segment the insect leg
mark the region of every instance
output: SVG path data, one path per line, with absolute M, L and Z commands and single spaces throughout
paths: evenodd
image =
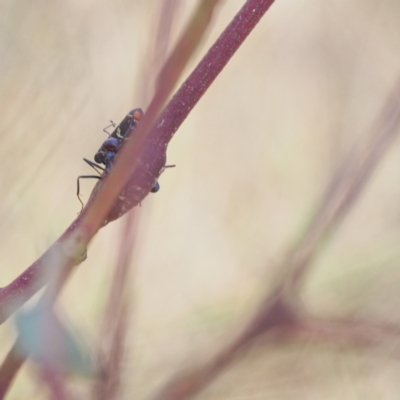
M 155 193 L 159 191 L 160 187 L 159 183 L 157 182 L 156 182 L 151 190 L 152 193 Z
M 82 206 L 82 210 L 84 206 L 84 205 L 80 197 L 80 184 L 79 180 L 82 178 L 89 178 L 98 179 L 102 179 L 102 177 L 101 176 L 93 175 L 81 175 L 83 176 L 78 176 L 77 181 L 77 196 Z
M 172 168 L 177 166 L 175 165 L 166 165 L 161 169 L 160 174 L 162 174 L 164 172 L 166 168 Z
M 156 182 L 151 190 L 151 193 L 155 193 L 159 191 L 160 187 L 160 184 L 157 182 Z M 161 169 L 160 174 L 163 173 L 166 168 L 169 168 L 176 167 L 176 165 L 166 165 Z
M 107 134 L 108 134 L 109 138 L 111 135 L 112 134 L 107 131 L 107 129 L 111 127 L 115 128 L 116 126 L 116 124 L 111 120 L 110 119 L 111 124 L 104 128 L 103 127 L 103 131 Z
M 97 173 L 102 174 L 97 170 L 99 169 L 104 172 L 106 171 L 105 168 L 94 162 L 85 158 L 82 159 L 93 168 L 94 168 Z

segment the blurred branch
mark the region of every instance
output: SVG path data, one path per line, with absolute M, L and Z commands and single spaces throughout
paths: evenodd
M 2 364 L 0 368 L 0 399 L 4 398 L 10 386 L 16 375 L 26 360 L 28 355 L 22 353 L 18 351 L 20 347 L 19 343 L 20 342 L 16 341 L 13 346 L 10 350 Z
M 345 217 L 357 201 L 375 170 L 399 133 L 400 119 L 400 76 L 391 93 L 386 100 L 380 113 L 375 122 L 371 127 L 365 141 L 357 145 L 340 164 L 336 172 L 327 186 L 326 191 L 306 232 L 295 248 L 284 262 L 287 273 L 284 280 L 287 292 L 292 293 L 299 290 L 304 279 L 311 266 L 311 262 L 320 245 Z
M 389 345 L 398 344 L 400 339 L 400 324 L 390 322 L 371 320 L 367 319 L 363 320 L 347 318 L 326 318 L 304 317 L 299 322 L 296 327 L 288 332 L 289 338 L 297 338 L 310 341 L 316 341 L 338 345 L 345 345 L 357 348 L 372 349 L 370 350 L 388 349 Z M 393 356 L 400 357 L 399 352 Z M 390 347 L 391 353 L 393 357 L 392 347 Z
M 222 371 L 233 363 L 236 358 L 243 354 L 258 336 L 264 333 L 281 328 L 289 329 L 297 324 L 297 317 L 284 302 L 281 292 L 275 292 L 266 301 L 261 304 L 258 312 L 241 334 L 233 342 L 223 349 L 207 364 L 193 369 L 190 373 L 185 372 L 171 379 L 152 399 L 155 400 L 179 400 L 190 399 L 203 389 L 219 375 Z
M 101 400 L 107 400 L 118 399 L 121 383 L 121 378 L 123 375 L 122 361 L 126 356 L 126 347 L 125 345 L 128 328 L 128 317 L 130 309 L 126 296 L 121 296 L 122 298 L 118 305 L 117 314 L 115 314 L 115 320 L 110 327 L 110 330 L 104 339 L 102 336 L 103 346 L 107 348 L 100 356 L 100 368 L 101 372 L 97 378 L 94 387 L 94 398 Z
M 139 93 L 140 93 L 139 99 L 142 99 L 141 104 L 146 105 L 150 102 L 155 90 L 156 82 L 155 82 L 163 66 L 164 67 L 171 41 L 171 36 L 179 10 L 181 6 L 182 0 L 159 0 L 157 24 L 156 22 L 157 32 L 154 41 L 148 51 L 146 58 L 142 63 L 142 67 Z
M 200 0 L 197 8 L 174 49 L 159 74 L 157 80 L 157 89 L 165 92 L 165 100 L 172 89 L 170 82 L 176 82 L 177 79 L 181 74 L 187 62 L 199 45 L 205 34 L 207 29 L 211 23 L 212 17 L 216 7 L 222 0 Z M 161 96 L 158 101 L 162 101 Z
M 130 269 L 134 252 L 139 214 L 134 210 L 124 219 L 124 226 L 121 232 L 118 257 L 103 320 L 103 325 L 100 333 L 99 356 L 102 372 L 98 377 L 94 386 L 94 397 L 98 399 L 112 400 L 118 397 L 121 386 L 122 366 L 123 358 L 127 358 L 126 334 L 129 328 L 129 313 L 133 307 L 133 300 L 129 290 L 132 284 Z M 142 88 L 140 98 L 146 98 L 150 96 L 155 79 L 159 72 L 160 66 L 164 65 L 170 41 L 170 36 L 180 2 L 176 0 L 165 0 L 160 2 L 158 20 L 152 25 L 159 27 L 152 48 L 152 52 L 148 57 L 151 61 L 143 71 L 141 84 Z
M 51 368 L 42 367 L 41 372 L 41 377 L 43 381 L 48 387 L 51 394 L 51 399 L 60 400 L 74 400 L 75 396 L 68 392 L 65 384 L 65 380 L 63 376 L 59 374 Z
M 80 215 L 68 228 L 62 236 L 36 261 L 21 274 L 12 282 L 0 290 L 0 324 L 6 320 L 20 307 L 42 288 L 46 284 L 53 279 L 57 282 L 56 286 L 61 286 L 59 279 L 65 280 L 68 276 L 74 266 L 79 264 L 86 259 L 86 248 L 88 241 L 88 237 L 84 233 L 82 228 L 78 229 L 78 224 L 81 217 Z M 55 288 L 48 292 L 50 297 L 54 297 L 58 289 Z
M 289 342 L 294 340 L 315 341 L 341 346 L 345 345 L 362 349 L 375 350 L 380 349 L 390 351 L 390 356 L 393 356 L 393 348 L 388 346 L 398 345 L 400 332 L 400 325 L 379 321 L 344 319 L 303 317 L 288 323 L 281 323 L 287 319 L 283 316 L 288 312 L 278 308 L 270 308 L 269 324 L 263 327 L 271 334 L 265 338 L 272 344 Z M 155 400 L 184 400 L 192 398 L 204 388 L 238 357 L 242 356 L 252 343 L 255 336 L 247 336 L 246 332 L 223 350 L 208 363 L 189 372 L 183 373 L 179 376 L 172 378 L 162 390 L 151 399 Z M 396 358 L 400 354 L 395 354 Z
M 97 399 L 111 400 L 118 397 L 121 381 L 121 372 L 122 358 L 126 356 L 126 351 L 125 340 L 129 325 L 128 315 L 132 307 L 132 299 L 128 291 L 128 282 L 131 286 L 130 272 L 130 268 L 135 239 L 137 224 L 137 214 L 134 209 L 127 217 L 123 232 L 121 233 L 118 259 L 111 284 L 109 296 L 106 304 L 102 327 L 99 337 L 100 341 L 99 356 L 101 371 L 94 386 L 94 397 Z
M 282 331 L 307 338 L 330 339 L 336 343 L 344 341 L 356 345 L 379 345 L 383 336 L 393 339 L 400 335 L 400 327 L 388 323 L 360 322 L 348 320 L 332 320 L 304 319 L 299 311 L 297 292 L 301 289 L 301 283 L 310 267 L 311 260 L 321 243 L 332 230 L 344 217 L 358 198 L 370 177 L 399 131 L 400 119 L 400 78 L 394 89 L 388 98 L 376 122 L 371 129 L 370 140 L 358 151 L 353 151 L 340 166 L 330 183 L 316 215 L 304 237 L 282 265 L 286 274 L 273 293 L 267 294 L 253 317 L 238 338 L 219 352 L 206 366 L 201 366 L 189 373 L 183 373 L 177 377 L 173 377 L 153 399 L 158 400 L 180 400 L 192 398 L 228 366 L 257 338 L 278 329 Z

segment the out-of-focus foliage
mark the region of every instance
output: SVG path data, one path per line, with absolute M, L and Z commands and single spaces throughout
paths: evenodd
M 87 345 L 80 339 L 75 330 L 65 324 L 53 310 L 45 310 L 39 307 L 35 308 L 26 312 L 17 313 L 16 324 L 19 336 L 19 351 L 28 354 L 31 359 L 38 363 L 37 367 L 52 370 L 56 373 L 75 375 L 87 377 L 94 377 L 97 371 L 93 361 L 93 357 Z

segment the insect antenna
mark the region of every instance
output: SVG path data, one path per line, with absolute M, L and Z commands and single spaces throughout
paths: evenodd
M 111 135 L 112 134 L 107 131 L 107 129 L 111 127 L 115 128 L 116 126 L 116 125 L 111 119 L 110 122 L 111 124 L 104 128 L 103 127 L 103 131 L 110 137 Z

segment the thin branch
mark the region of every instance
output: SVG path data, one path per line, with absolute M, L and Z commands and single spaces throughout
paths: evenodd
M 50 367 L 42 366 L 40 376 L 43 382 L 48 386 L 50 394 L 50 398 L 56 400 L 74 400 L 76 397 L 69 393 L 65 384 L 65 377 L 61 374 L 58 373 Z
M 0 400 L 4 398 L 17 374 L 20 369 L 26 360 L 27 359 L 27 355 L 20 352 L 20 344 L 17 340 L 12 347 L 7 355 L 0 368 Z
M 274 0 L 248 0 L 239 12 L 181 87 L 154 123 L 154 119 L 158 114 L 161 107 L 168 95 L 167 90 L 172 86 L 168 83 L 159 87 L 159 91 L 150 106 L 137 128 L 134 136 L 121 151 L 109 176 L 104 180 L 99 181 L 94 190 L 94 195 L 88 203 L 88 209 L 82 222 L 89 232 L 95 231 L 102 225 L 119 217 L 128 211 L 140 201 L 142 195 L 147 195 L 165 166 L 165 154 L 169 141 L 195 105 L 206 91 L 271 5 Z M 170 73 L 175 76 L 176 72 L 173 68 Z
M 335 340 L 344 340 L 349 343 L 365 345 L 377 344 L 382 335 L 398 336 L 400 329 L 395 325 L 348 321 L 335 321 L 312 319 L 303 321 L 297 305 L 293 302 L 293 298 L 300 286 L 300 279 L 310 267 L 310 261 L 318 245 L 349 210 L 361 192 L 372 173 L 398 132 L 400 121 L 400 79 L 398 85 L 389 97 L 376 123 L 372 128 L 372 138 L 356 158 L 353 153 L 344 164 L 353 165 L 353 169 L 340 168 L 328 187 L 327 194 L 323 201 L 309 230 L 285 264 L 287 274 L 272 294 L 267 294 L 253 317 L 238 338 L 220 352 L 207 364 L 192 371 L 171 379 L 166 385 L 153 399 L 158 400 L 179 400 L 190 399 L 203 389 L 227 367 L 257 338 L 278 329 L 290 334 L 307 337 L 331 338 Z
M 349 212 L 359 198 L 376 169 L 393 142 L 397 137 L 400 131 L 400 77 L 385 102 L 379 115 L 369 131 L 366 141 L 356 146 L 340 164 L 336 172 L 327 186 L 326 192 L 305 234 L 284 262 L 287 273 L 284 279 L 284 284 L 288 293 L 299 290 L 311 266 L 311 261 L 319 247 L 331 232 L 336 228 Z
M 122 365 L 123 358 L 126 358 L 126 349 L 125 344 L 129 321 L 128 317 L 130 309 L 131 308 L 125 296 L 122 300 L 122 304 L 119 303 L 118 312 L 115 316 L 115 321 L 110 328 L 111 331 L 108 336 L 110 340 L 104 344 L 108 346 L 105 356 L 100 355 L 101 369 L 101 374 L 99 375 L 94 387 L 94 397 L 98 400 L 110 400 L 119 398 L 118 396 L 121 385 L 121 379 L 123 374 Z
M 306 317 L 299 320 L 297 325 L 292 329 L 288 329 L 286 333 L 289 339 L 297 338 L 297 339 L 331 344 L 340 346 L 344 345 L 358 349 L 366 349 L 374 351 L 384 351 L 390 349 L 390 356 L 399 357 L 399 352 L 392 353 L 394 343 L 398 346 L 400 339 L 400 325 L 395 323 L 390 322 L 365 319 L 363 320 L 352 318 L 326 318 Z
M 12 282 L 0 290 L 0 324 L 6 320 L 20 307 L 42 288 L 46 284 L 54 278 L 57 282 L 61 276 L 66 279 L 73 267 L 79 264 L 86 259 L 86 246 L 88 242 L 88 238 L 83 233 L 82 228 L 78 230 L 78 224 L 82 216 L 80 215 L 70 226 L 62 236 L 37 260 Z M 50 297 L 54 297 L 54 293 L 49 292 Z
M 121 152 L 121 156 L 107 179 L 102 180 L 100 185 L 95 186 L 94 194 L 83 211 L 60 238 L 36 261 L 12 282 L 0 290 L 0 324 L 3 322 L 27 301 L 51 279 L 50 273 L 55 270 L 70 270 L 85 259 L 87 245 L 101 226 L 121 216 L 141 201 L 150 191 L 162 168 L 165 164 L 165 152 L 168 141 L 176 130 L 178 126 L 170 126 L 171 131 L 161 150 L 154 142 L 154 138 L 147 141 L 147 147 L 140 146 L 133 152 L 131 148 L 134 140 L 130 141 Z M 168 96 L 169 92 L 176 83 L 191 54 L 182 50 L 185 57 L 180 58 L 179 66 L 174 66 L 175 58 L 171 57 L 162 73 L 167 78 L 166 85 L 159 87 L 149 110 L 137 130 L 142 132 L 141 136 L 147 132 L 152 125 L 151 119 L 156 115 Z M 139 158 L 146 169 L 137 171 L 132 177 L 127 190 L 120 194 L 125 182 L 131 175 L 131 164 L 137 163 Z M 216 4 L 216 0 L 209 0 L 209 17 Z M 108 220 L 105 221 L 105 216 L 113 201 L 115 201 Z M 210 19 L 203 18 L 203 23 L 208 24 Z M 187 42 L 183 41 L 178 46 L 186 46 Z M 205 31 L 207 24 L 202 29 Z M 110 191 L 111 186 L 115 189 Z M 97 193 L 99 186 L 101 190 Z M 118 197 L 117 201 L 113 200 Z
M 165 66 L 165 62 L 167 58 L 167 53 L 171 43 L 171 34 L 177 24 L 175 23 L 181 7 L 182 0 L 159 0 L 157 22 L 155 26 L 157 26 L 157 31 L 154 40 L 149 49 L 146 57 L 147 63 L 142 61 L 142 70 L 140 74 L 141 79 L 140 80 L 139 99 L 142 99 L 141 104 L 146 105 L 151 101 L 156 87 L 157 86 L 156 81 L 160 73 L 161 69 Z M 153 27 L 151 27 L 152 31 L 153 33 Z M 185 33 L 187 35 L 187 29 Z
M 307 317 L 303 317 L 292 322 L 282 324 L 272 320 L 268 330 L 271 334 L 263 344 L 287 343 L 295 340 L 319 342 L 340 346 L 346 345 L 352 348 L 365 349 L 373 351 L 390 349 L 390 354 L 386 351 L 387 355 L 399 357 L 398 352 L 393 354 L 393 344 L 398 344 L 400 335 L 400 325 L 381 321 L 375 321 L 347 319 L 327 319 Z M 163 389 L 151 399 L 155 400 L 186 400 L 195 396 L 211 382 L 227 367 L 247 350 L 252 341 L 242 335 L 213 358 L 211 362 L 171 379 Z
M 137 229 L 139 213 L 134 210 L 125 217 L 123 229 L 120 236 L 118 259 L 115 267 L 108 300 L 106 305 L 100 337 L 99 352 L 103 373 L 98 376 L 94 388 L 94 398 L 111 400 L 117 398 L 121 387 L 122 365 L 122 360 L 127 357 L 126 335 L 129 328 L 129 313 L 133 308 L 133 300 L 130 291 L 132 284 L 131 264 L 135 247 Z M 151 60 L 142 73 L 143 78 L 141 82 L 142 89 L 139 98 L 148 98 L 152 92 L 152 88 L 159 73 L 160 66 L 164 66 L 170 41 L 170 36 L 180 2 L 176 0 L 165 0 L 160 3 L 158 17 L 154 25 L 158 28 L 152 47 L 152 53 L 147 57 Z M 188 58 L 186 53 L 180 57 Z M 179 58 L 170 64 L 180 61 Z M 198 18 L 193 16 L 192 20 Z
M 151 400 L 185 400 L 190 399 L 196 395 L 215 379 L 222 372 L 228 367 L 249 348 L 255 339 L 261 335 L 279 329 L 289 329 L 297 324 L 297 317 L 285 302 L 282 296 L 282 292 L 277 292 L 270 296 L 268 300 L 262 303 L 259 310 L 240 335 L 230 344 L 223 349 L 208 363 L 198 367 L 189 372 L 184 372 L 175 377 L 172 377 L 169 381 Z

